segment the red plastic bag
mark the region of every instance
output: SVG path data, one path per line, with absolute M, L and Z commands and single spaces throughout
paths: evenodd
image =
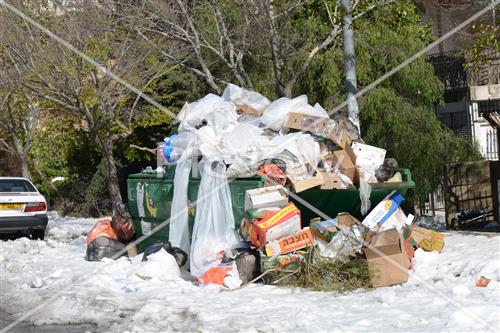
M 107 219 L 103 220 L 101 220 L 96 223 L 92 229 L 88 234 L 86 240 L 86 244 L 88 245 L 90 243 L 95 239 L 102 236 L 118 241 L 119 239 L 111 224 L 111 220 Z
M 285 186 L 287 178 L 285 173 L 277 166 L 274 164 L 262 164 L 258 169 L 256 174 L 261 176 L 265 176 L 264 186 L 269 186 L 280 185 Z
M 228 265 L 220 266 L 213 267 L 207 270 L 204 274 L 197 278 L 198 282 L 206 284 L 214 284 L 223 285 L 224 283 L 224 279 L 228 276 L 232 269 L 232 264 Z

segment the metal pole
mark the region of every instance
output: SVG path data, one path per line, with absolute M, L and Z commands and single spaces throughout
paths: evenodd
M 352 26 L 352 17 L 351 13 L 352 9 L 352 5 L 351 0 L 342 0 L 341 2 L 346 12 L 343 19 L 344 23 L 343 28 L 344 64 L 345 68 L 345 83 L 347 94 L 347 106 L 349 119 L 356 125 L 359 131 L 359 113 L 358 104 L 356 99 L 357 87 L 355 64 L 355 53 L 354 32 Z

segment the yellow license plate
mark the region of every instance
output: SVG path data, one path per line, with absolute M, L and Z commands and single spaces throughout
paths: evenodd
M 21 209 L 23 208 L 23 204 L 19 203 L 0 203 L 0 210 L 12 210 Z

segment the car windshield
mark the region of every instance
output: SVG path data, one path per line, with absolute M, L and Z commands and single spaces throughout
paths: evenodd
M 21 179 L 0 179 L 0 192 L 36 192 L 36 190 L 32 184 L 25 180 Z

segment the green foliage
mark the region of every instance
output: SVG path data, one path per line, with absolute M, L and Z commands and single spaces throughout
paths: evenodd
M 66 183 L 70 183 L 78 179 L 82 179 L 89 178 L 95 171 L 95 169 L 99 162 L 99 155 L 94 144 L 89 140 L 87 135 L 80 129 L 75 128 L 74 119 L 66 116 L 58 110 L 51 109 L 43 111 L 43 119 L 40 125 L 40 129 L 36 134 L 30 153 L 31 158 L 35 166 L 43 175 L 44 179 L 40 177 L 39 173 L 34 173 L 33 176 L 36 183 L 39 188 L 47 197 L 51 201 L 56 200 L 56 192 L 45 182 L 57 177 L 64 177 L 65 182 L 55 182 L 57 187 L 61 186 L 64 187 Z
M 439 182 L 443 166 L 450 162 L 481 159 L 477 149 L 470 143 L 457 137 L 440 123 L 435 114 L 434 104 L 443 102 L 444 86 L 434 74 L 433 67 L 421 57 L 384 82 L 359 100 L 362 136 L 367 143 L 384 148 L 388 151 L 387 157 L 396 157 L 401 167 L 410 168 L 417 184 L 417 194 L 422 196 L 434 189 Z M 355 21 L 356 65 L 358 87 L 366 86 L 422 49 L 433 40 L 430 26 L 421 24 L 421 19 L 414 4 L 407 0 L 401 0 L 369 12 Z M 339 47 L 330 49 L 317 57 L 297 86 L 295 94 L 308 94 L 310 103 L 318 102 L 329 109 L 341 103 L 345 98 L 342 49 Z M 297 21 L 314 22 L 318 19 L 308 19 L 309 13 Z M 323 22 L 317 24 L 324 26 L 328 24 L 323 17 Z
M 391 89 L 384 87 L 379 87 L 372 91 L 363 102 L 362 107 L 361 118 L 363 137 L 368 144 L 386 148 L 388 157 L 395 157 L 400 166 L 410 169 L 417 184 L 416 193 L 420 196 L 424 196 L 435 188 L 440 183 L 443 169 L 446 164 L 453 162 L 481 159 L 478 152 L 469 142 L 457 137 L 440 122 L 432 109 L 417 105 L 413 105 L 407 100 L 401 98 Z
M 500 51 L 500 44 L 498 40 L 500 36 L 500 25 L 492 25 L 481 23 L 472 25 L 472 30 L 475 31 L 474 36 L 474 41 L 465 48 L 465 53 L 467 60 L 466 67 L 469 68 L 475 69 L 491 60 L 488 56 L 487 51 Z
M 335 292 L 346 292 L 362 288 L 371 288 L 370 274 L 366 260 L 359 258 L 354 259 L 344 262 L 325 257 L 320 256 L 311 250 L 310 258 L 307 262 L 301 263 L 297 270 L 291 273 L 285 272 L 271 273 L 265 277 L 267 283 L 279 285 L 305 288 L 320 291 Z

